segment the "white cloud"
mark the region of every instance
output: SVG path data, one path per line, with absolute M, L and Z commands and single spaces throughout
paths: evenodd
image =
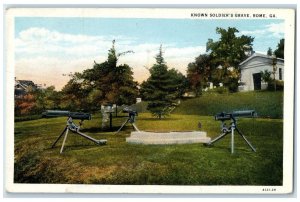
M 240 35 L 251 35 L 257 38 L 260 37 L 267 37 L 271 35 L 272 36 L 276 38 L 283 38 L 284 36 L 284 24 L 283 22 L 281 23 L 273 23 L 266 25 L 265 26 L 263 29 L 254 30 L 248 31 L 250 30 L 245 30 L 240 32 Z
M 37 27 L 22 31 L 19 35 L 15 40 L 15 47 L 17 57 L 40 56 L 50 56 L 48 55 L 59 57 L 74 57 L 90 55 L 95 55 L 100 54 L 108 49 L 111 45 L 111 39 L 107 39 L 102 36 L 73 35 L 71 34 L 62 33 L 55 31 L 51 31 L 47 29 L 43 28 L 35 28 Z
M 284 29 L 285 31 L 284 23 L 276 23 L 278 24 L 273 23 L 272 24 L 266 25 L 267 29 L 268 32 L 272 33 L 273 36 L 277 38 L 282 38 L 284 35 Z
M 100 36 L 95 36 L 77 35 L 67 34 L 49 30 L 44 28 L 33 27 L 23 31 L 19 33 L 19 38 L 24 41 L 33 42 L 43 42 L 48 43 L 46 42 L 57 43 L 62 42 L 73 43 L 77 44 L 78 43 L 82 43 L 93 42 L 99 40 L 104 40 L 104 38 Z
M 68 77 L 63 77 L 62 74 L 66 74 L 70 72 L 81 72 L 85 69 L 92 67 L 94 60 L 98 63 L 104 62 L 107 56 L 107 52 L 111 47 L 113 39 L 116 39 L 116 48 L 119 53 L 130 50 L 135 52 L 121 56 L 119 62 L 120 64 L 125 63 L 129 65 L 133 68 L 135 80 L 140 82 L 144 80 L 149 76 L 149 72 L 145 67 L 151 67 L 155 62 L 155 57 L 159 50 L 160 44 L 156 43 L 137 43 L 136 39 L 130 38 L 123 36 L 100 36 L 78 35 L 68 34 L 50 30 L 43 28 L 39 28 L 35 27 L 22 31 L 15 40 L 16 64 L 16 75 L 18 79 L 31 79 L 38 83 L 50 85 L 55 85 L 57 89 L 61 89 L 66 84 L 69 79 Z M 198 55 L 205 52 L 205 46 L 193 46 L 180 48 L 173 44 L 163 44 L 163 48 L 165 60 L 170 68 L 176 68 L 184 74 L 188 63 L 193 61 Z
M 243 35 L 253 35 L 258 36 L 266 34 L 267 30 L 255 30 L 251 31 L 241 31 L 240 34 Z

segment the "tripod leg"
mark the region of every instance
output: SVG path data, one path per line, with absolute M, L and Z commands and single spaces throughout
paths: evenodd
M 61 154 L 63 151 L 64 145 L 67 138 L 68 133 L 69 129 L 67 129 L 66 132 L 62 145 L 60 152 Z
M 236 128 L 237 132 L 239 133 L 249 146 L 252 150 L 252 151 L 256 152 L 256 150 L 246 138 L 239 130 L 240 129 Z
M 106 144 L 106 140 L 97 140 L 85 134 L 78 131 L 76 132 L 74 132 L 74 133 L 79 135 L 99 145 L 101 145 Z
M 132 125 L 136 131 L 140 132 L 140 131 L 135 124 L 136 123 L 132 123 Z
M 235 127 L 231 127 L 231 152 L 233 155 L 234 151 L 234 133 Z
M 129 120 L 128 118 L 122 125 L 119 129 L 115 134 L 115 135 L 119 132 L 120 132 L 123 127 L 124 127 Z
M 224 137 L 228 134 L 228 132 L 224 132 L 226 133 L 223 133 L 213 140 L 208 143 L 205 143 L 205 145 L 209 146 L 213 144 Z
M 56 144 L 59 140 L 64 134 L 67 129 L 67 126 L 66 126 L 62 133 L 60 135 L 53 144 L 51 148 L 54 148 Z

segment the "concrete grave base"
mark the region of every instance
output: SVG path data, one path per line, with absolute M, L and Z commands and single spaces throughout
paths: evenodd
M 202 143 L 207 143 L 212 139 L 206 136 L 206 132 L 200 131 L 188 131 L 158 132 L 136 131 L 133 132 L 131 132 L 131 136 L 127 138 L 126 137 L 126 142 L 130 143 L 143 144 L 157 144 L 155 145 L 164 144 L 183 144 Z

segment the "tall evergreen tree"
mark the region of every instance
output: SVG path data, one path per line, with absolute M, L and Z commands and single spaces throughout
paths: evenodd
M 284 59 L 284 39 L 281 39 L 279 43 L 277 44 L 277 48 L 274 52 L 274 54 L 275 54 L 277 58 L 281 58 Z
M 269 46 L 267 53 L 268 56 L 272 56 L 273 54 L 273 52 L 271 48 Z
M 128 51 L 120 53 L 117 53 L 115 47 L 115 40 L 113 40 L 111 49 L 108 52 L 108 60 L 100 64 L 95 62 L 93 69 L 84 71 L 85 79 L 93 85 L 93 90 L 98 90 L 96 98 L 101 104 L 106 103 L 116 104 L 118 105 L 125 104 L 129 105 L 134 103 L 138 93 L 137 84 L 133 79 L 133 72 L 130 66 L 126 64 L 118 65 L 117 64 L 119 57 L 133 51 Z M 93 102 L 97 102 L 96 100 Z
M 171 109 L 176 103 L 176 99 L 180 96 L 182 88 L 183 88 L 182 83 L 183 75 L 179 73 L 173 69 L 169 70 L 164 60 L 162 46 L 160 46 L 159 53 L 155 56 L 156 62 L 150 69 L 150 77 L 146 81 L 142 83 L 140 92 L 141 92 L 143 99 L 149 101 L 147 109 L 154 115 L 160 119 L 164 116 L 169 114 Z

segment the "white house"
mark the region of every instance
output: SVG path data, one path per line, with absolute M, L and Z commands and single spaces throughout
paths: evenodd
M 239 86 L 239 90 L 241 91 L 245 91 L 258 90 L 265 89 L 267 88 L 267 84 L 261 79 L 261 71 L 269 70 L 268 71 L 273 73 L 273 69 L 275 66 L 276 70 L 275 79 L 278 80 L 283 80 L 284 78 L 284 59 L 278 58 L 272 58 L 272 56 L 268 56 L 263 54 L 255 53 L 239 64 L 239 65 L 241 72 L 241 86 Z M 273 78 L 273 74 L 271 74 L 271 78 Z

